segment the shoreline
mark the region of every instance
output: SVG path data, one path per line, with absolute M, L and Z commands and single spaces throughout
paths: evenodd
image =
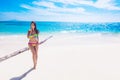
M 89 34 L 85 33 L 84 35 L 84 33 L 80 33 L 76 34 L 77 33 L 71 34 L 73 33 L 69 34 L 71 33 L 56 33 L 52 34 L 46 33 L 47 34 L 42 33 L 42 35 L 40 32 L 39 37 L 39 39 L 42 40 L 49 36 L 53 36 L 53 38 L 57 39 L 58 41 L 58 39 L 62 40 L 67 39 L 73 39 L 73 40 L 77 39 L 81 41 L 90 42 L 91 40 L 95 41 L 93 40 L 97 41 L 104 40 L 102 41 L 107 40 L 108 40 L 108 42 L 112 40 L 114 41 L 115 39 L 117 43 L 117 40 L 119 43 L 120 35 L 120 34 L 108 34 L 94 33 Z M 16 34 L 12 35 L 2 35 L 0 36 L 0 40 L 3 40 L 3 43 L 5 39 L 7 41 L 8 39 L 8 42 L 12 40 L 9 39 L 18 40 L 16 38 L 24 40 L 24 42 L 28 41 L 27 34 L 21 34 L 17 35 L 19 34 Z M 20 42 L 19 39 L 18 42 Z

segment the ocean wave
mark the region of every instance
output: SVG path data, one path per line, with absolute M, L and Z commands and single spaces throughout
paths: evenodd
M 76 33 L 78 31 L 76 30 L 72 30 L 68 31 L 66 30 L 62 30 L 64 31 L 60 31 L 60 33 Z
M 80 23 L 64 22 L 37 22 L 37 27 L 40 32 L 51 33 L 55 33 L 53 32 L 58 33 L 91 33 L 89 34 L 94 33 L 114 33 L 112 34 L 117 33 L 119 34 L 120 32 L 120 22 L 112 23 L 113 22 L 109 23 Z M 26 22 L 22 21 L 24 22 L 9 22 L 9 25 L 8 22 L 0 22 L 0 35 L 3 34 L 26 34 L 28 30 L 30 27 L 30 22 Z M 14 24 L 16 25 L 13 25 Z M 23 25 L 20 25 L 21 24 Z

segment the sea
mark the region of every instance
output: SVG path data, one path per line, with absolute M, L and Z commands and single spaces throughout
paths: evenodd
M 120 22 L 98 22 L 94 23 L 96 22 L 92 23 L 88 22 L 89 23 L 85 22 L 86 23 L 82 22 L 58 22 L 42 21 L 36 21 L 37 29 L 38 29 L 40 33 L 45 34 L 57 34 L 55 33 L 64 34 L 75 34 L 73 33 L 78 34 L 97 34 L 95 33 L 104 34 L 120 34 Z M 24 35 L 25 33 L 25 36 L 30 28 L 30 25 L 31 21 L 0 21 L 0 35 Z

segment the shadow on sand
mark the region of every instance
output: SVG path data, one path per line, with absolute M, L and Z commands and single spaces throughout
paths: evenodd
M 21 75 L 20 76 L 11 78 L 10 80 L 22 80 L 25 76 L 26 78 L 27 73 L 28 74 L 33 70 L 35 69 L 33 68 L 30 69 Z

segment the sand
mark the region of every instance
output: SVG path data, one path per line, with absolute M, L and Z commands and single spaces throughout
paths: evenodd
M 23 53 L 4 61 L 0 63 L 0 80 L 120 80 L 120 36 L 118 35 L 109 35 L 93 34 L 87 35 L 89 34 L 72 34 L 72 35 L 65 33 L 67 34 L 54 34 L 52 38 L 47 41 L 43 44 L 39 46 L 39 54 L 37 68 L 36 70 L 31 70 L 32 66 L 33 66 L 32 59 L 32 55 L 30 51 L 27 51 Z M 16 35 L 12 36 L 8 35 L 10 36 L 0 36 L 0 42 L 1 40 L 0 47 L 0 57 L 7 55 L 13 52 L 22 48 L 26 47 L 27 45 L 28 40 L 25 35 Z M 45 38 L 50 35 L 41 35 L 40 38 L 41 41 L 45 39 Z

